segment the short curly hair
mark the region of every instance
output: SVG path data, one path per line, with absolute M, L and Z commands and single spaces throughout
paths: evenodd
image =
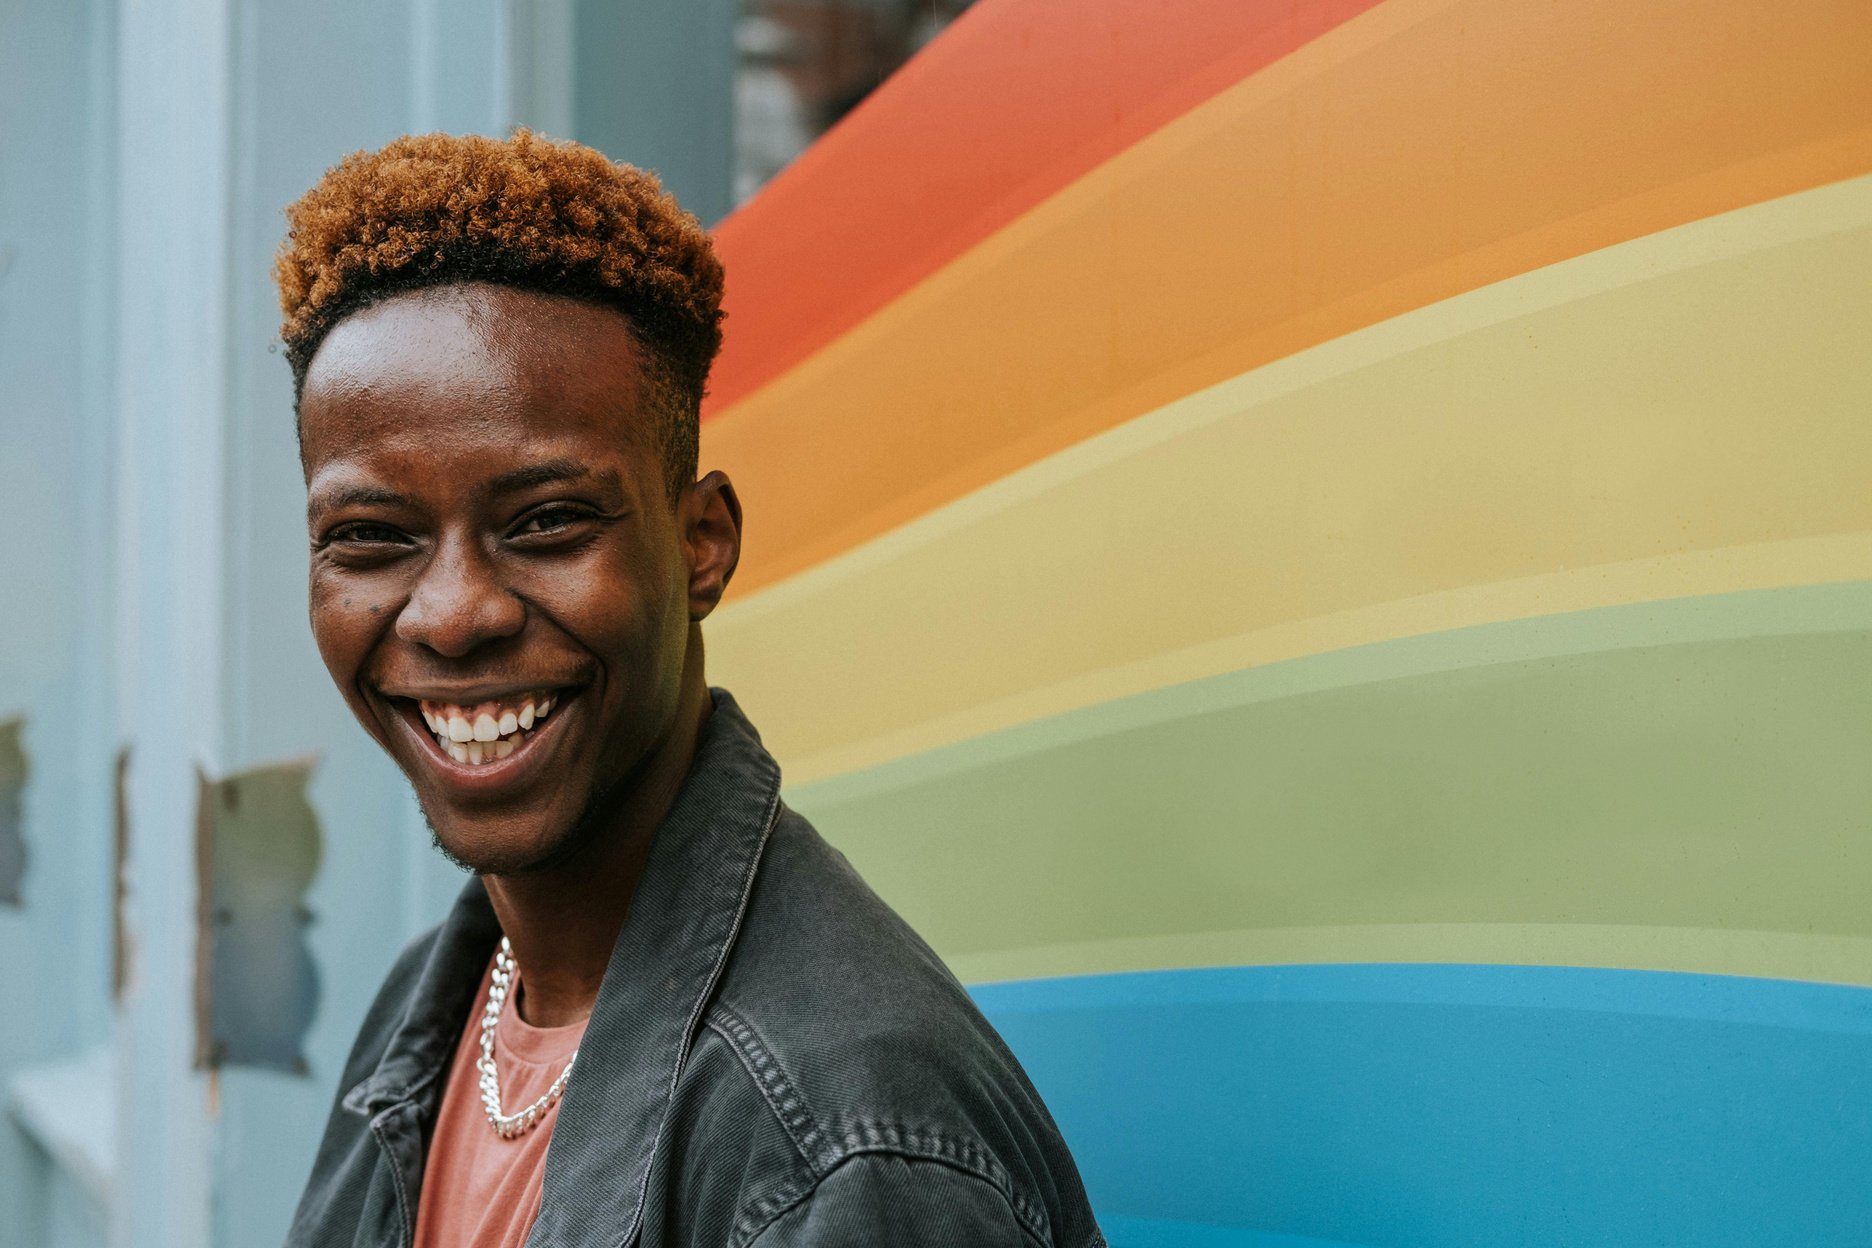
M 653 174 L 612 161 L 588 146 L 546 139 L 522 128 L 507 139 L 431 134 L 399 138 L 375 152 L 352 153 L 286 210 L 290 229 L 277 254 L 274 271 L 284 317 L 281 333 L 299 401 L 310 362 L 327 334 L 343 318 L 390 296 L 421 288 L 482 281 L 563 295 L 615 309 L 625 316 L 652 363 L 652 385 L 661 393 L 659 441 L 672 500 L 696 478 L 700 399 L 721 340 L 723 269 L 698 219 L 679 207 Z

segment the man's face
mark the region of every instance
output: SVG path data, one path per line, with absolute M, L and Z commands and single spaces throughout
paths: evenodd
M 538 293 L 477 284 L 402 294 L 341 321 L 323 342 L 307 372 L 301 407 L 302 454 L 308 483 L 311 624 L 321 655 L 354 714 L 408 775 L 442 849 L 471 869 L 499 875 L 549 863 L 576 846 L 591 811 L 664 741 L 674 724 L 692 620 L 707 614 L 721 585 L 697 587 L 690 499 L 672 508 L 656 443 L 655 394 L 628 323 L 615 311 Z

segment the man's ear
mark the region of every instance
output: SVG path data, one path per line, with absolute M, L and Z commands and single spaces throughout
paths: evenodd
M 688 489 L 678 513 L 683 527 L 682 542 L 689 569 L 689 613 L 691 621 L 700 621 L 709 615 L 719 602 L 739 561 L 742 523 L 741 506 L 731 482 L 723 472 L 713 470 Z

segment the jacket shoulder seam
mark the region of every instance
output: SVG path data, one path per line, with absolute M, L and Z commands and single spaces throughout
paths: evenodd
M 776 1118 L 787 1132 L 796 1149 L 815 1175 L 824 1173 L 836 1162 L 837 1156 L 801 1096 L 753 1025 L 729 1008 L 717 1002 L 710 1007 L 705 1019 L 706 1025 L 726 1042 L 763 1096 Z
M 1043 1245 L 1051 1242 L 1049 1224 L 1043 1206 L 1018 1189 L 1010 1172 L 992 1152 L 972 1136 L 960 1135 L 937 1128 L 882 1119 L 864 1118 L 848 1122 L 843 1133 L 843 1155 L 882 1153 L 943 1163 L 981 1179 L 1000 1191 L 1029 1235 Z
M 1004 1181 L 997 1181 L 992 1174 L 962 1163 L 952 1149 L 927 1153 L 903 1146 L 878 1147 L 862 1146 L 843 1153 L 833 1165 L 807 1183 L 791 1184 L 750 1207 L 739 1223 L 730 1242 L 731 1248 L 752 1248 L 783 1216 L 811 1198 L 825 1181 L 846 1165 L 870 1156 L 884 1156 L 950 1168 L 992 1189 L 1009 1208 L 1024 1237 L 1038 1248 L 1053 1248 L 1044 1231 L 1044 1218 L 1037 1225 L 1030 1210 L 1023 1211 L 1023 1203 Z

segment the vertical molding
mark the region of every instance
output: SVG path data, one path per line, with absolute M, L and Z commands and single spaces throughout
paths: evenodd
M 554 138 L 571 138 L 574 125 L 573 80 L 574 48 L 574 0 L 508 0 L 505 10 L 510 34 L 509 62 L 511 107 L 515 120 Z
M 741 8 L 738 0 L 687 0 L 679 5 L 660 0 L 574 0 L 573 137 L 614 159 L 654 171 L 681 203 L 709 226 L 722 219 L 731 206 L 734 76 L 737 63 L 733 29 Z
M 411 105 L 411 132 L 475 133 L 499 137 L 524 118 L 515 116 L 515 51 L 510 45 L 520 21 L 512 0 L 409 0 Z
M 192 1068 L 196 879 L 192 855 L 198 766 L 218 771 L 223 744 L 222 634 L 227 506 L 230 155 L 234 124 L 234 0 L 121 0 L 118 59 L 119 408 L 121 436 L 119 600 L 129 614 L 132 651 L 125 673 L 126 718 L 138 758 L 127 785 L 139 826 L 127 866 L 137 957 L 121 1003 L 116 1051 L 120 1196 L 112 1211 L 112 1243 L 119 1248 L 158 1248 L 213 1243 L 211 1084 Z
M 73 806 L 74 821 L 93 838 L 108 829 L 109 851 L 92 855 L 92 862 L 109 864 L 110 884 L 96 899 L 109 907 L 109 951 L 109 994 L 76 994 L 88 1004 L 80 1033 L 99 1045 L 108 1037 L 126 968 L 121 940 L 122 870 L 128 835 L 123 790 L 128 766 L 117 702 L 123 675 L 118 666 L 117 490 L 121 467 L 116 455 L 119 378 L 117 372 L 117 170 L 118 166 L 117 13 L 115 0 L 87 0 L 86 90 L 84 192 L 83 323 L 76 361 L 81 371 L 82 461 L 80 512 L 82 526 L 80 653 L 76 689 L 79 732 L 87 778 Z

